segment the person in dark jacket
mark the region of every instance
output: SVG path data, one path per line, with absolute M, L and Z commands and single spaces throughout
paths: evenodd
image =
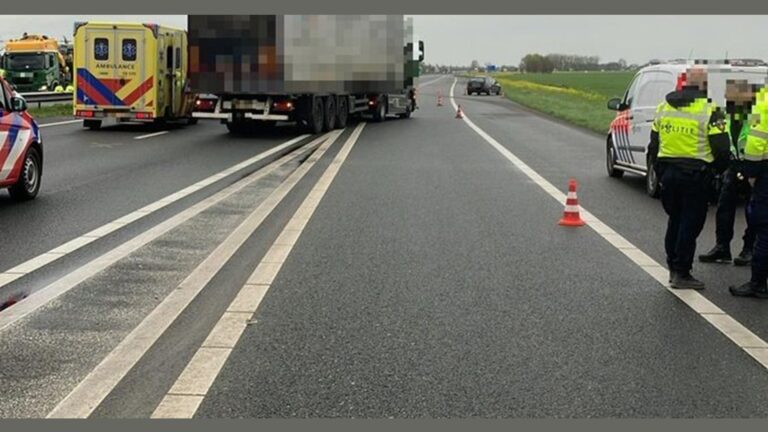
M 670 275 L 670 287 L 677 289 L 704 289 L 704 284 L 691 275 L 692 264 L 695 255 L 696 241 L 705 223 L 708 204 L 708 189 L 714 172 L 721 173 L 726 169 L 730 159 L 730 141 L 726 128 L 726 120 L 723 111 L 707 98 L 708 71 L 700 66 L 695 66 L 686 71 L 687 82 L 682 89 L 669 93 L 666 97 L 666 101 L 659 105 L 652 127 L 649 148 L 649 152 L 658 152 L 656 171 L 660 180 L 662 205 L 669 218 L 665 238 L 665 247 Z
M 730 245 L 734 235 L 734 226 L 737 207 L 739 203 L 739 194 L 743 192 L 748 197 L 752 191 L 748 182 L 739 170 L 740 163 L 743 159 L 746 136 L 741 132 L 749 130 L 749 124 L 745 124 L 745 120 L 753 105 L 757 91 L 757 87 L 749 84 L 746 80 L 729 80 L 726 84 L 726 112 L 728 116 L 731 141 L 731 163 L 722 177 L 722 187 L 719 195 L 716 216 L 716 244 L 710 251 L 699 256 L 700 262 L 711 263 L 715 262 L 722 263 L 731 262 L 732 258 Z M 732 260 L 734 265 L 745 266 L 751 263 L 753 246 L 755 241 L 754 230 L 750 228 L 746 214 L 748 208 L 745 204 L 745 217 L 747 224 L 743 237 L 743 246 L 738 256 Z

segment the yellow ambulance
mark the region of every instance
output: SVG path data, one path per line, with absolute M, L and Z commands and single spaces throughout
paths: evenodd
M 84 126 L 93 129 L 99 129 L 105 118 L 113 118 L 119 121 L 163 123 L 167 121 L 183 119 L 193 123 L 191 115 L 195 98 L 187 91 L 188 51 L 186 31 L 154 24 L 137 24 L 94 22 L 75 23 L 74 40 L 74 116 L 84 120 Z

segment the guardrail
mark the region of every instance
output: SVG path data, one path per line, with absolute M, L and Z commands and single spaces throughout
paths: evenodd
M 39 109 L 43 103 L 54 102 L 62 102 L 71 101 L 73 97 L 73 93 L 47 92 L 32 92 L 28 93 L 19 93 L 25 99 L 28 104 L 37 103 Z

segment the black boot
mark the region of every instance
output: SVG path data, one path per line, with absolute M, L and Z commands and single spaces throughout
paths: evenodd
M 733 296 L 742 297 L 755 297 L 763 299 L 768 299 L 768 285 L 765 283 L 759 284 L 751 281 L 741 285 L 737 287 L 731 286 L 729 290 Z
M 747 266 L 751 265 L 752 259 L 752 250 L 744 248 L 737 257 L 733 259 L 733 264 L 736 266 Z
M 704 283 L 694 278 L 690 273 L 686 272 L 684 273 L 676 272 L 672 274 L 672 279 L 670 285 L 672 288 L 679 289 L 686 289 L 701 290 L 705 289 Z
M 726 263 L 731 262 L 732 258 L 729 248 L 721 245 L 716 245 L 708 252 L 704 254 L 699 255 L 699 261 L 706 263 Z

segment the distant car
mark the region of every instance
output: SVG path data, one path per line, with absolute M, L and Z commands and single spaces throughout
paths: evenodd
M 626 172 L 646 176 L 646 191 L 651 197 L 659 196 L 659 182 L 654 170 L 648 168 L 655 163 L 656 155 L 648 154 L 647 148 L 650 141 L 650 131 L 657 107 L 665 98 L 667 94 L 673 91 L 685 82 L 685 71 L 691 66 L 683 61 L 657 64 L 645 67 L 634 76 L 622 98 L 615 98 L 608 101 L 608 108 L 618 112 L 610 125 L 606 140 L 606 166 L 609 176 L 619 178 Z M 729 65 L 711 63 L 708 67 L 708 97 L 721 107 L 725 107 L 725 89 L 727 80 L 742 79 L 755 84 L 764 84 L 768 75 L 768 66 L 744 66 L 734 62 Z
M 501 92 L 501 87 L 499 83 L 494 79 L 490 77 L 478 77 L 469 79 L 467 86 L 467 95 L 471 95 L 475 93 L 479 95 L 483 93 L 487 95 L 499 95 Z
M 7 81 L 0 77 L 0 189 L 7 188 L 12 198 L 18 201 L 33 200 L 39 192 L 41 182 L 43 155 L 42 140 L 38 125 L 27 111 L 26 101 L 14 91 Z

